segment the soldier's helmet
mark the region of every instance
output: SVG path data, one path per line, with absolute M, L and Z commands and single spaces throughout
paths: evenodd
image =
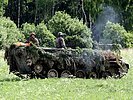
M 36 35 L 35 32 L 32 32 L 31 31 L 30 36 L 34 35 L 35 36 Z
M 65 34 L 61 32 L 58 32 L 58 36 L 65 36 Z

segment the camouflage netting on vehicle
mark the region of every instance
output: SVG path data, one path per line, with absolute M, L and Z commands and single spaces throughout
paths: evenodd
M 70 77 L 75 76 L 79 78 L 95 78 L 118 77 L 120 78 L 128 72 L 129 66 L 128 64 L 122 61 L 121 57 L 110 51 L 93 50 L 83 49 L 80 50 L 76 49 L 67 49 L 51 48 L 47 48 L 31 46 L 26 47 L 24 46 L 20 46 L 12 45 L 6 50 L 5 55 L 5 57 L 7 60 L 9 67 L 10 72 L 11 72 L 20 77 L 23 77 L 23 75 L 26 75 L 31 78 L 35 78 L 35 77 L 39 78 L 43 78 L 48 77 L 48 78 L 53 77 Z

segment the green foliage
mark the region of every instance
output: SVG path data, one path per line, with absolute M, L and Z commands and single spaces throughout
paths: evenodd
M 53 7 L 55 2 L 58 2 L 58 0 L 36 0 L 35 2 L 37 9 L 36 8 L 37 12 L 38 15 L 36 16 L 39 16 L 39 19 L 37 20 L 42 21 L 45 20 L 43 21 L 48 21 L 53 15 L 54 12 L 51 10 L 55 9 Z M 43 13 L 38 13 L 41 12 Z M 44 18 L 44 16 L 45 16 L 45 17 Z
M 14 22 L 9 19 L 2 17 L 0 17 L 0 23 L 1 21 L 0 26 L 0 48 L 2 48 L 6 46 L 8 46 L 13 43 L 18 41 L 19 39 L 23 40 L 23 36 L 17 28 Z
M 128 32 L 125 36 L 125 43 L 127 47 L 133 47 L 133 32 Z
M 83 41 L 82 38 L 78 37 L 80 36 L 75 35 L 73 36 L 68 36 L 66 37 L 66 41 L 67 45 L 65 46 L 70 47 L 76 47 L 74 48 L 78 47 L 82 48 L 86 46 L 85 45 L 82 41 Z M 80 44 L 80 45 L 79 46 L 79 44 Z
M 25 38 L 28 38 L 30 33 L 33 32 L 35 32 L 35 28 L 36 28 L 34 24 L 27 23 L 23 23 L 25 24 L 22 24 L 21 28 L 21 32 L 25 35 Z
M 4 15 L 3 14 L 3 8 L 1 0 L 0 2 L 0 16 Z
M 127 42 L 128 44 L 128 39 L 127 32 L 124 28 L 124 27 L 117 23 L 116 24 L 111 22 L 107 22 L 105 28 L 103 32 L 103 39 L 107 42 L 105 43 L 119 44 L 123 47 L 127 47 L 128 46 Z
M 119 14 L 121 23 L 125 28 L 127 30 L 133 30 L 133 0 L 126 0 L 120 1 L 122 0 L 117 0 L 117 3 L 116 0 L 108 0 L 104 1 L 105 3 L 115 8 L 117 11 L 118 13 L 119 11 L 120 15 Z
M 0 0 L 0 16 L 4 16 L 3 15 L 5 11 L 5 9 L 7 5 L 8 0 Z
M 74 35 L 72 36 L 68 36 L 65 38 L 66 42 L 67 46 L 66 44 L 67 47 L 78 48 L 78 47 L 82 48 L 89 47 L 89 45 L 87 45 L 86 41 L 82 38 L 80 36 Z
M 71 16 L 63 12 L 56 12 L 56 14 L 51 18 L 53 19 L 49 20 L 48 25 L 49 30 L 56 36 L 58 35 L 56 34 L 60 31 L 62 32 L 66 32 L 66 31 L 70 22 L 72 22 Z
M 94 23 L 97 19 L 98 15 L 102 12 L 103 6 L 102 5 L 104 2 L 104 0 L 83 0 L 84 2 L 84 7 L 86 11 L 86 14 L 92 18 L 88 20 L 90 20 L 90 21 Z
M 92 46 L 91 32 L 89 28 L 84 24 L 82 23 L 84 22 L 77 20 L 79 19 L 73 18 L 75 19 L 71 18 L 71 16 L 63 12 L 56 12 L 56 13 L 48 23 L 48 27 L 51 32 L 56 36 L 57 36 L 57 33 L 61 31 L 62 32 L 66 33 L 66 35 L 67 35 L 65 39 L 66 41 L 66 45 L 71 47 L 73 48 L 80 47 L 84 47 L 91 48 Z
M 24 34 L 26 39 L 28 38 L 31 32 L 35 32 L 36 33 L 36 37 L 39 39 L 40 45 L 40 46 L 53 47 L 55 46 L 55 36 L 47 29 L 46 25 L 43 24 L 45 23 L 40 23 L 39 25 L 35 26 L 34 24 L 26 23 L 24 25 L 23 23 L 21 30 L 23 34 Z
M 53 16 L 56 11 L 64 11 L 69 14 L 74 18 L 78 17 L 79 19 L 83 19 L 85 23 L 85 19 L 83 15 L 82 8 L 81 0 L 20 0 L 20 4 L 19 6 L 18 0 L 1 0 L 0 3 L 4 2 L 5 5 L 1 6 L 0 5 L 0 9 L 2 12 L 4 7 L 4 12 L 3 12 L 6 17 L 10 17 L 17 25 L 18 21 L 18 18 L 20 18 L 20 25 L 26 22 L 30 23 L 34 23 L 36 25 L 40 23 L 42 21 L 48 22 L 49 19 Z M 120 17 L 119 17 L 120 22 L 126 29 L 127 30 L 132 30 L 133 28 L 132 21 L 133 23 L 133 0 L 117 0 L 117 3 L 116 0 L 83 0 L 83 7 L 85 11 L 86 16 L 87 14 L 88 27 L 92 27 L 92 24 L 96 24 L 94 23 L 96 22 L 98 17 L 102 11 L 105 5 L 113 7 L 118 13 Z M 19 7 L 21 9 L 20 12 L 20 16 L 18 16 Z
M 55 47 L 55 36 L 47 29 L 46 25 L 43 24 L 45 23 L 39 23 L 41 24 L 37 25 L 36 29 L 37 37 L 38 37 L 40 41 L 40 45 L 42 46 L 51 47 Z

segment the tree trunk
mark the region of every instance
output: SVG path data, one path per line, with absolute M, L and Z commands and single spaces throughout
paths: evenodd
M 34 23 L 37 24 L 37 19 L 38 7 L 38 0 L 35 0 L 35 16 Z
M 20 0 L 18 0 L 18 19 L 17 23 L 18 21 L 17 25 L 19 28 L 20 24 Z
M 82 0 L 80 0 L 81 4 L 82 11 L 84 19 L 85 24 L 87 25 L 88 24 L 87 19 L 87 18 L 84 8 L 84 1 Z
M 92 21 L 91 14 L 89 14 L 89 28 L 92 29 Z
M 90 11 L 88 17 L 89 15 L 89 25 L 88 25 L 91 30 L 92 28 L 92 18 L 91 13 L 93 12 L 92 8 L 93 10 L 93 5 L 92 0 L 90 6 Z
M 4 0 L 2 0 L 1 5 L 2 15 L 0 16 L 3 16 L 3 10 L 4 6 L 3 8 L 4 4 Z
M 55 1 L 53 1 L 52 12 L 52 17 L 55 13 Z

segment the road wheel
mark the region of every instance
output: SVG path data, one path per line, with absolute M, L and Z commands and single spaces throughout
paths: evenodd
M 96 72 L 90 72 L 89 77 L 90 78 L 97 78 L 97 76 Z
M 57 78 L 58 76 L 58 72 L 54 69 L 50 69 L 47 74 L 47 77 L 50 78 Z
M 40 73 L 43 71 L 43 66 L 39 64 L 38 64 L 34 66 L 34 71 L 39 74 Z
M 84 71 L 82 70 L 78 70 L 76 73 L 76 77 L 79 78 L 86 78 L 86 75 Z
M 64 78 L 68 78 L 71 74 L 71 72 L 67 70 L 65 70 L 61 73 L 61 77 Z
M 106 78 L 105 79 L 113 76 L 111 74 L 109 71 L 104 71 L 106 72 L 102 72 L 102 78 Z

